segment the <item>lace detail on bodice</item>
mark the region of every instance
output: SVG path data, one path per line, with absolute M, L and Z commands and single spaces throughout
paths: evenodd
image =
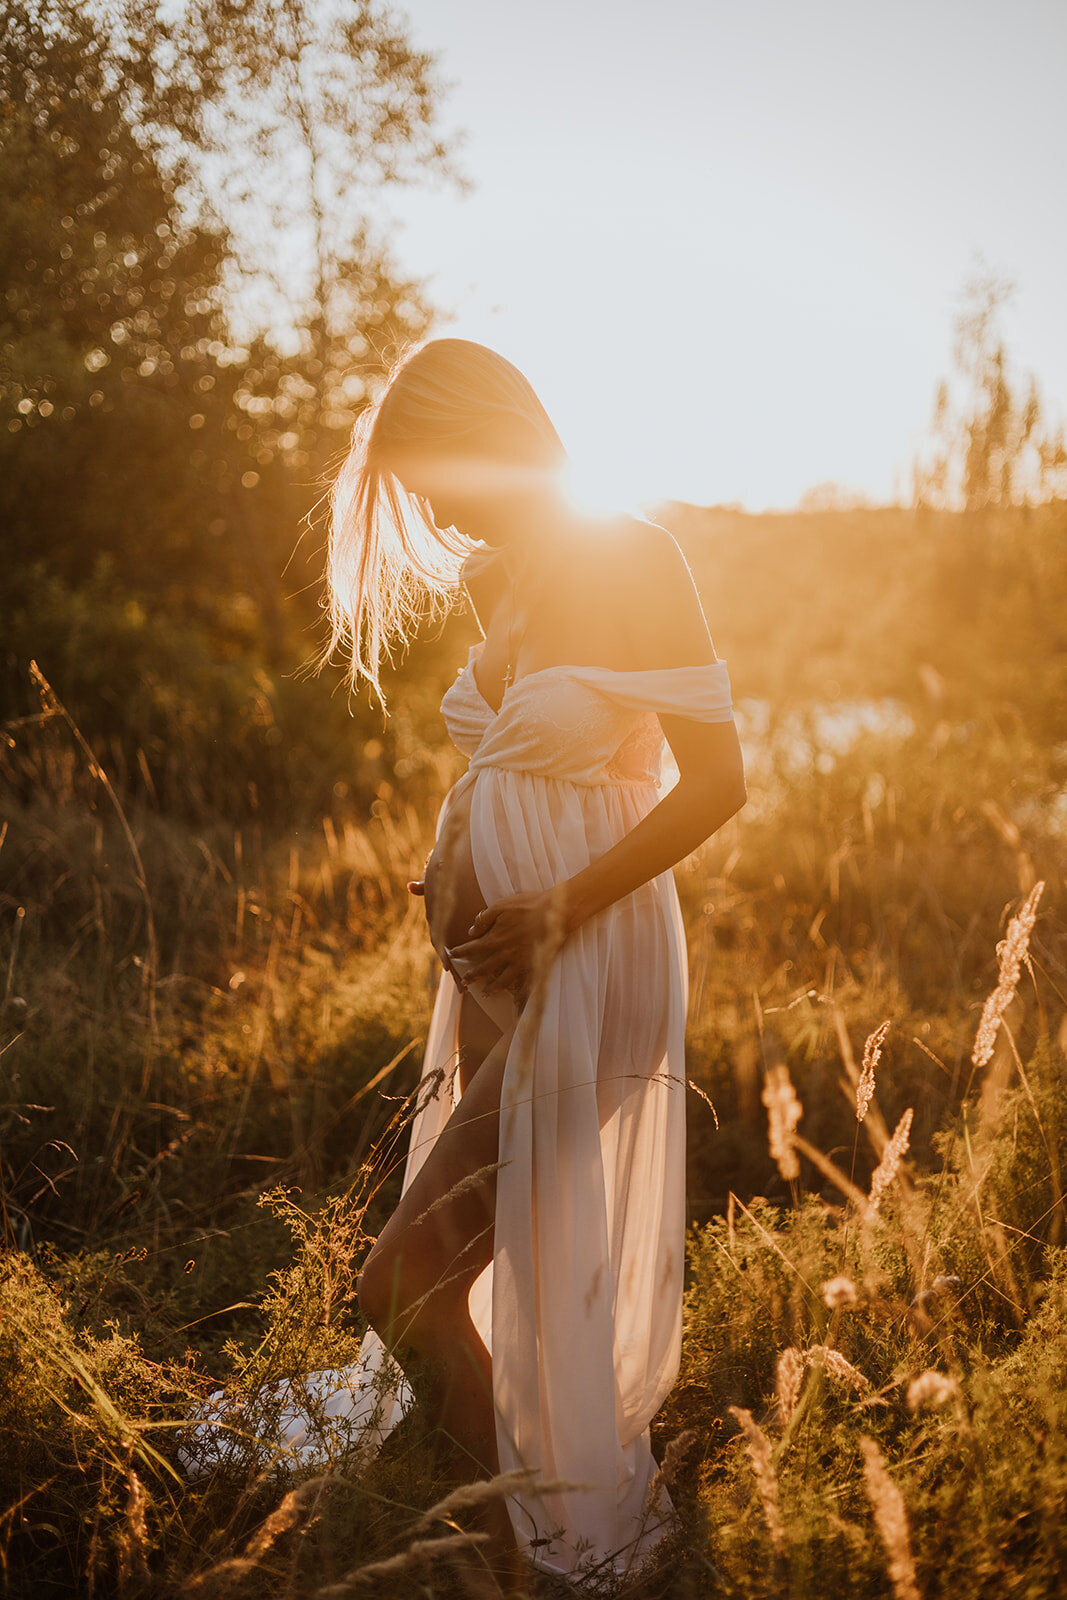
M 658 782 L 661 772 L 664 738 L 656 716 L 649 712 L 641 716 L 623 743 L 605 766 L 605 772 L 612 780 Z
M 502 768 L 582 784 L 654 784 L 659 782 L 664 742 L 657 712 L 691 717 L 701 721 L 727 721 L 733 719 L 727 664 L 721 660 L 702 666 L 640 671 L 561 665 L 526 674 L 509 686 L 497 711 L 483 697 L 474 679 L 474 663 L 483 646 L 473 646 L 440 705 L 452 741 L 471 758 L 471 769 Z

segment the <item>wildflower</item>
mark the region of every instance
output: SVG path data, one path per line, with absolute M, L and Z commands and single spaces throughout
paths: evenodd
M 977 1068 L 986 1065 L 992 1056 L 997 1033 L 1003 1016 L 1014 997 L 1022 965 L 1027 956 L 1030 936 L 1035 922 L 1037 905 L 1044 888 L 1044 880 L 1040 880 L 1034 886 L 1019 913 L 1009 921 L 1006 937 L 997 944 L 999 968 L 997 986 L 985 1001 L 972 1053 L 972 1062 Z
M 914 1109 L 909 1107 L 902 1115 L 878 1165 L 873 1174 L 868 1202 L 872 1211 L 877 1211 L 885 1192 L 895 1177 L 908 1146 Z
M 838 1351 L 827 1345 L 813 1346 L 807 1353 L 808 1363 L 824 1366 L 832 1375 L 860 1390 L 870 1389 L 869 1380 Z
M 858 1296 L 855 1284 L 848 1277 L 841 1275 L 824 1283 L 822 1292 L 825 1305 L 832 1310 L 846 1306 L 855 1306 L 858 1302 Z
M 865 1487 L 888 1558 L 889 1574 L 897 1600 L 920 1600 L 911 1548 L 906 1508 L 900 1491 L 888 1474 L 881 1451 L 874 1439 L 861 1435 L 860 1447 L 863 1454 Z
M 925 1407 L 936 1408 L 944 1404 L 958 1392 L 958 1385 L 954 1379 L 934 1369 L 928 1369 L 912 1380 L 908 1387 L 906 1398 L 909 1410 L 915 1412 Z
M 869 1035 L 865 1043 L 860 1077 L 856 1090 L 856 1117 L 858 1122 L 862 1122 L 867 1114 L 874 1091 L 875 1083 L 875 1069 L 881 1056 L 881 1048 L 891 1024 L 891 1019 L 887 1019 Z
M 784 1531 L 779 1512 L 778 1483 L 774 1467 L 772 1447 L 767 1437 L 747 1409 L 731 1406 L 729 1410 L 739 1424 L 746 1437 L 746 1451 L 749 1456 L 769 1533 L 776 1548 L 780 1549 L 784 1539 Z
M 777 1362 L 776 1385 L 778 1398 L 784 1422 L 788 1424 L 795 1409 L 805 1369 L 805 1361 L 799 1350 L 793 1347 L 788 1347 L 781 1352 Z
M 792 1141 L 792 1136 L 803 1111 L 786 1067 L 779 1063 L 768 1071 L 760 1099 L 768 1111 L 769 1127 L 769 1148 L 783 1178 L 790 1181 L 799 1177 L 800 1170 L 799 1163 Z

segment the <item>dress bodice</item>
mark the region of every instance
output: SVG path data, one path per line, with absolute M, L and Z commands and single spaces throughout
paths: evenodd
M 730 721 L 733 715 L 728 671 L 722 659 L 707 665 L 637 671 L 566 665 L 553 666 L 524 675 L 508 687 L 497 711 L 484 699 L 474 678 L 474 665 L 483 647 L 481 642 L 471 647 L 467 660 L 440 704 L 449 735 L 459 750 L 470 757 L 472 771 L 494 767 L 583 784 L 647 784 L 659 781 L 664 740 L 657 713 L 681 715 L 701 721 Z

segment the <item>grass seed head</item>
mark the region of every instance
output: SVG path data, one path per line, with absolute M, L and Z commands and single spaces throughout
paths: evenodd
M 132 1582 L 143 1583 L 148 1577 L 147 1559 L 148 1539 L 146 1516 L 147 1497 L 139 1475 L 131 1468 L 128 1474 L 128 1493 L 124 1519 L 120 1528 L 117 1541 L 120 1590 L 125 1590 Z
M 1044 880 L 1040 880 L 1033 887 L 1019 913 L 1010 920 L 1005 937 L 997 946 L 999 968 L 997 985 L 985 1002 L 972 1053 L 972 1061 L 975 1067 L 983 1067 L 991 1060 L 1001 1021 L 1015 994 L 1023 963 L 1028 953 L 1030 936 L 1036 919 L 1037 906 L 1044 888 Z
M 489 1543 L 491 1537 L 487 1532 L 475 1531 L 444 1535 L 435 1538 L 415 1539 L 405 1549 L 390 1557 L 353 1569 L 341 1581 L 319 1589 L 316 1594 L 316 1600 L 352 1600 L 352 1596 L 380 1578 L 391 1577 L 399 1573 L 409 1573 L 431 1562 L 470 1553 L 479 1546 Z
M 886 1147 L 881 1160 L 872 1177 L 868 1203 L 872 1211 L 878 1210 L 885 1192 L 896 1176 L 908 1147 L 913 1116 L 913 1108 L 908 1107 L 902 1115 Z
M 854 1366 L 837 1350 L 827 1345 L 819 1345 L 811 1348 L 806 1354 L 809 1364 L 824 1366 L 833 1376 L 859 1390 L 866 1390 L 871 1387 L 870 1382 L 862 1372 Z
M 431 1531 L 435 1522 L 452 1520 L 458 1512 L 480 1507 L 495 1499 L 501 1499 L 518 1490 L 536 1487 L 542 1493 L 557 1486 L 537 1484 L 537 1470 L 533 1468 L 522 1468 L 499 1474 L 490 1479 L 473 1481 L 459 1486 L 425 1512 L 411 1531 L 417 1535 Z
M 682 1469 L 688 1455 L 700 1441 L 701 1435 L 697 1429 L 687 1429 L 670 1440 L 664 1453 L 661 1464 L 652 1479 L 645 1498 L 645 1514 L 649 1517 L 654 1516 L 661 1505 L 663 1487 L 672 1492 L 682 1480 Z
M 856 1090 L 856 1120 L 862 1123 L 868 1111 L 875 1087 L 875 1070 L 880 1058 L 882 1045 L 891 1024 L 891 1019 L 887 1019 L 866 1038 L 860 1077 Z
M 897 1600 L 921 1600 L 911 1551 L 909 1527 L 905 1504 L 900 1491 L 889 1475 L 880 1449 L 875 1441 L 867 1436 L 861 1436 L 860 1446 L 864 1459 L 864 1478 L 866 1492 L 874 1513 L 876 1524 L 888 1557 L 889 1574 Z
M 781 1549 L 784 1541 L 784 1529 L 780 1518 L 777 1477 L 774 1466 L 772 1445 L 748 1409 L 732 1406 L 728 1408 L 740 1426 L 746 1438 L 745 1448 L 750 1460 L 768 1530 L 776 1549 Z
M 784 1423 L 788 1424 L 795 1410 L 805 1370 L 805 1361 L 799 1350 L 794 1347 L 786 1347 L 778 1357 L 776 1373 L 776 1389 Z
M 840 1275 L 829 1280 L 823 1284 L 822 1295 L 824 1303 L 829 1309 L 855 1306 L 858 1302 L 858 1294 L 854 1282 L 846 1276 Z
M 768 1111 L 768 1131 L 770 1152 L 777 1164 L 782 1177 L 787 1181 L 795 1180 L 801 1173 L 792 1137 L 803 1112 L 803 1107 L 797 1096 L 787 1068 L 779 1063 L 769 1069 L 760 1099 Z

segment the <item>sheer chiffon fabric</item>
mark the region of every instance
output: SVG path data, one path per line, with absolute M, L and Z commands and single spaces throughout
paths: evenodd
M 684 1037 L 687 985 L 684 933 L 673 877 L 668 871 L 587 921 L 568 939 L 513 1029 L 502 1087 L 493 1263 L 471 1294 L 476 1323 L 491 1352 L 501 1470 L 536 1468 L 541 1482 L 571 1485 L 516 1494 L 508 1501 L 517 1538 L 540 1566 L 563 1574 L 606 1563 L 623 1572 L 646 1556 L 664 1530 L 670 1503 L 662 1492 L 648 1505 L 655 1469 L 647 1430 L 677 1374 L 680 1351 L 685 1209 Z M 442 807 L 439 833 L 460 791 L 470 785 L 470 844 L 479 888 L 487 904 L 518 892 L 549 889 L 588 865 L 634 828 L 658 801 L 663 740 L 657 712 L 711 722 L 733 719 L 726 663 L 643 672 L 560 665 L 524 676 L 508 689 L 497 712 L 482 698 L 474 676 L 477 645 L 441 704 L 450 736 L 471 764 Z M 448 974 L 441 978 L 424 1069 L 447 1068 L 457 1048 L 458 993 Z M 452 1109 L 428 1100 L 412 1132 L 412 1176 Z
M 669 1526 L 670 1498 L 657 1486 L 648 1426 L 675 1381 L 680 1357 L 684 1248 L 686 951 L 674 877 L 668 870 L 593 917 L 567 939 L 512 1028 L 502 1086 L 493 1260 L 471 1291 L 471 1314 L 491 1353 L 500 1470 L 534 1469 L 534 1478 L 507 1501 L 517 1539 L 540 1568 L 572 1576 L 591 1569 L 627 1572 L 643 1560 Z M 632 830 L 659 800 L 663 738 L 658 713 L 714 723 L 733 720 L 726 662 L 648 672 L 561 665 L 523 676 L 509 687 L 498 711 L 482 697 L 474 677 L 477 644 L 441 703 L 450 737 L 471 763 L 440 809 L 438 838 L 458 797 L 470 787 L 470 852 L 485 903 L 524 891 L 547 890 L 586 867 Z M 440 978 L 424 1059 L 425 1094 L 413 1123 L 404 1184 L 410 1184 L 458 1101 L 458 1030 L 461 995 L 447 971 Z M 402 1415 L 411 1395 L 388 1384 L 390 1364 L 375 1333 L 366 1334 L 356 1370 L 320 1375 L 324 1404 L 346 1414 L 355 1435 L 374 1448 Z M 286 1439 L 299 1451 L 311 1448 L 307 1420 L 294 1411 Z

